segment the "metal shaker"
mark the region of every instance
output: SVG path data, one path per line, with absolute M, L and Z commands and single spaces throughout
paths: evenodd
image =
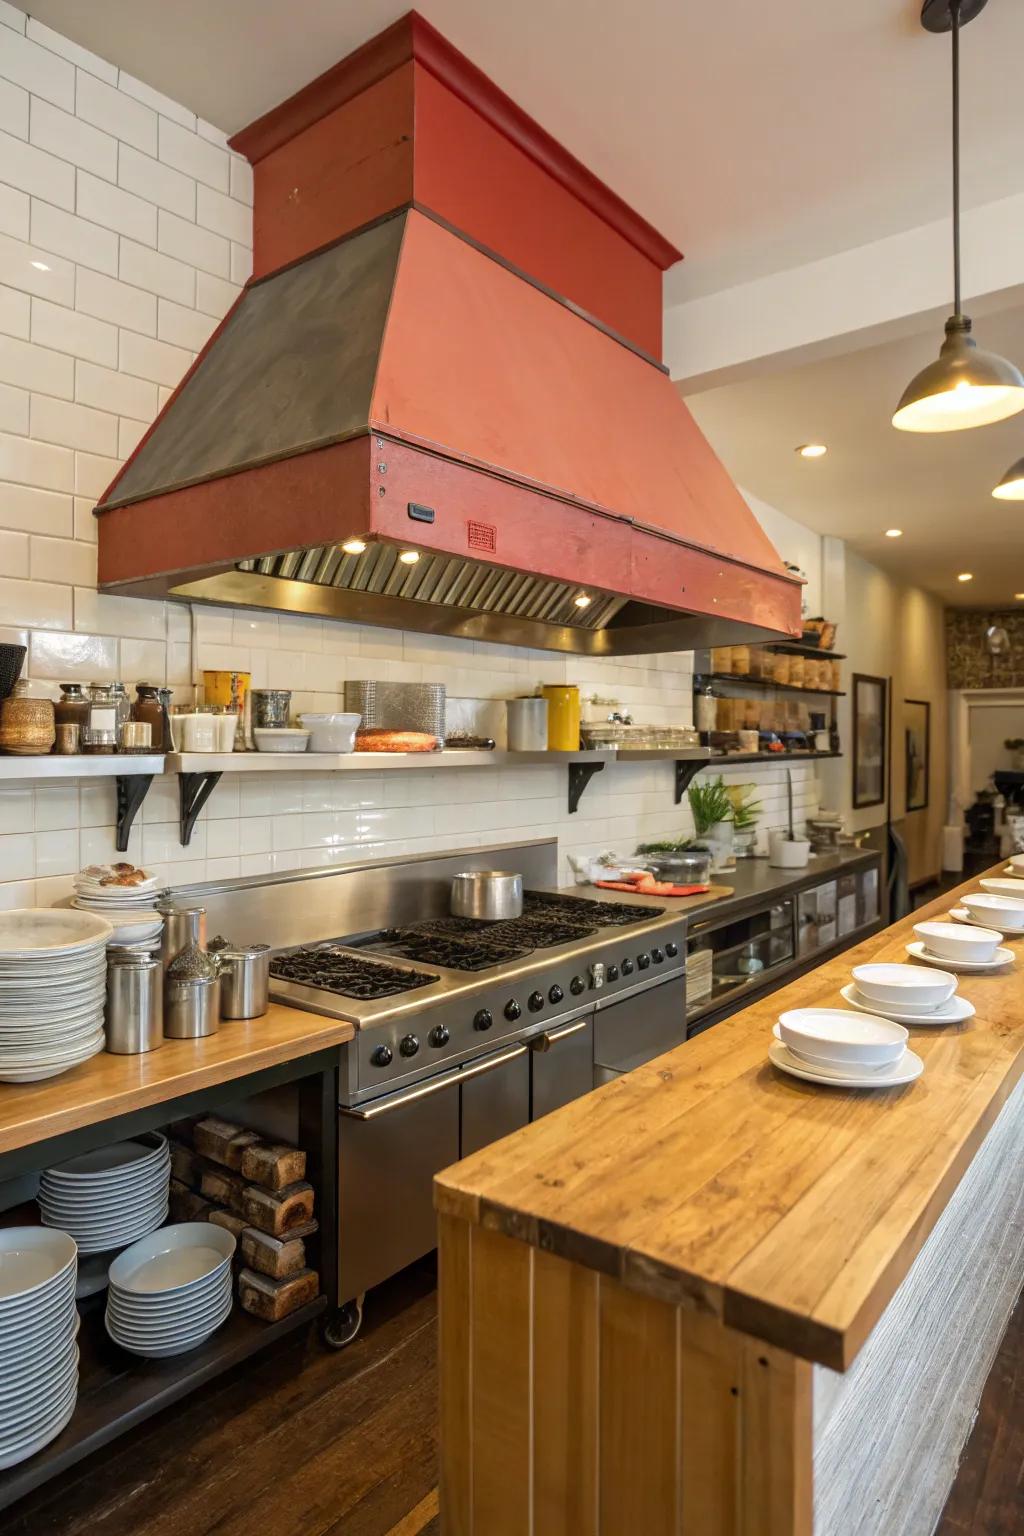
M 108 950 L 106 1019 L 106 1051 L 115 1054 L 141 1054 L 157 1048 L 163 1043 L 163 968 L 159 958 L 148 954 Z
M 165 917 L 161 940 L 161 960 L 165 970 L 176 955 L 182 950 L 193 945 L 205 950 L 206 944 L 206 908 L 200 905 L 179 906 L 172 899 L 156 903 L 156 909 Z
M 230 946 L 217 949 L 217 957 L 220 963 L 221 993 L 220 997 L 221 1017 L 226 1020 L 251 1019 L 263 1016 L 267 1011 L 269 1004 L 269 976 L 270 946 L 265 943 L 245 946 Z

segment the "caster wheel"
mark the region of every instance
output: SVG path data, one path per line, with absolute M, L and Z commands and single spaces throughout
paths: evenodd
M 331 1349 L 342 1349 L 352 1342 L 360 1331 L 363 1320 L 363 1296 L 346 1303 L 328 1316 L 322 1325 L 321 1333 L 324 1341 Z

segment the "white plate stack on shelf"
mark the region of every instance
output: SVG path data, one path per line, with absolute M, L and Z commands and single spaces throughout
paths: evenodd
M 1003 933 L 990 928 L 955 922 L 924 921 L 914 925 L 915 941 L 906 946 L 906 951 L 912 958 L 954 971 L 970 973 L 984 973 L 997 970 L 1013 961 L 1013 952 L 1002 945 Z
M 112 932 L 109 922 L 93 913 L 54 909 L 18 909 L 0 913 L 0 1082 L 34 1082 L 66 1071 L 102 1051 L 106 977 L 106 946 Z
M 975 1006 L 965 998 L 956 995 L 959 984 L 957 976 L 944 970 L 923 969 L 906 963 L 882 963 L 862 964 L 853 968 L 853 981 L 841 989 L 841 996 L 851 1007 L 910 1026 L 937 1026 L 963 1023 L 975 1014 Z
M 773 1030 L 775 1038 L 769 1048 L 769 1060 L 780 1070 L 796 1078 L 830 1087 L 873 1089 L 911 1084 L 924 1070 L 923 1060 L 907 1048 L 908 1032 L 903 1026 L 880 1016 L 829 1008 L 806 1008 L 783 1012 Z
M 74 1238 L 82 1255 L 113 1252 L 128 1246 L 160 1226 L 168 1215 L 170 1155 L 167 1139 L 155 1131 L 131 1140 L 99 1148 L 43 1171 L 37 1198 L 44 1225 L 66 1231 Z
M 145 1358 L 169 1357 L 196 1348 L 227 1320 L 232 1308 L 232 1259 L 236 1244 L 233 1235 L 212 1223 L 192 1221 L 163 1228 L 125 1250 L 110 1267 L 105 1324 L 110 1337 L 129 1352 Z
M 151 912 L 163 892 L 157 877 L 143 869 L 125 863 L 105 866 L 88 866 L 74 877 L 74 894 L 71 901 L 72 908 L 112 914 Z
M 79 1321 L 75 1305 L 77 1255 L 74 1241 L 65 1233 L 33 1227 L 0 1228 L 0 1471 L 13 1466 L 39 1451 L 59 1434 L 74 1413 L 78 1387 L 78 1351 L 76 1340 Z

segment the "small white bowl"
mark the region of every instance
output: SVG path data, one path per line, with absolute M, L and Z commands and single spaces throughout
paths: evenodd
M 899 1060 L 905 1050 L 909 1034 L 906 1028 L 879 1016 L 840 1009 L 806 1008 L 783 1012 L 778 1021 L 780 1037 L 785 1045 L 799 1054 L 828 1061 L 830 1065 L 855 1063 L 867 1066 L 880 1066 Z
M 942 1006 L 957 991 L 958 979 L 951 973 L 939 971 L 926 972 L 910 964 L 898 963 L 869 963 L 854 967 L 851 974 L 859 992 L 867 1001 L 897 1006 L 908 1013 L 926 1013 Z
M 356 713 L 304 713 L 299 716 L 300 725 L 309 730 L 310 735 L 309 748 L 310 752 L 347 754 L 353 752 L 356 732 L 362 717 Z
M 986 926 L 993 923 L 1006 932 L 1024 931 L 1024 899 L 994 893 L 982 892 L 968 895 L 962 898 L 961 905 L 967 909 L 976 923 Z
M 257 751 L 269 753 L 301 753 L 306 751 L 310 738 L 310 733 L 307 729 L 289 728 L 255 728 L 253 734 Z
M 1009 858 L 1008 863 L 1020 876 L 1024 877 L 1024 853 L 1011 855 Z
M 1014 877 L 993 877 L 989 878 L 982 878 L 979 882 L 983 890 L 992 894 L 1002 895 L 1017 898 L 1022 894 L 1021 879 Z
M 987 963 L 991 961 L 1002 941 L 1002 933 L 987 927 L 979 927 L 949 922 L 926 921 L 914 925 L 914 934 L 932 955 L 954 961 L 969 961 L 979 963 Z

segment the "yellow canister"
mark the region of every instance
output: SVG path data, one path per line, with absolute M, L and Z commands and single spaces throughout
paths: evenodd
M 209 707 L 217 706 L 236 711 L 241 719 L 244 712 L 245 699 L 251 685 L 251 674 L 247 672 L 239 672 L 224 670 L 204 670 L 203 675 L 205 704 Z
M 552 751 L 578 751 L 580 747 L 580 695 L 578 685 L 544 685 L 541 693 L 548 702 L 547 748 Z

